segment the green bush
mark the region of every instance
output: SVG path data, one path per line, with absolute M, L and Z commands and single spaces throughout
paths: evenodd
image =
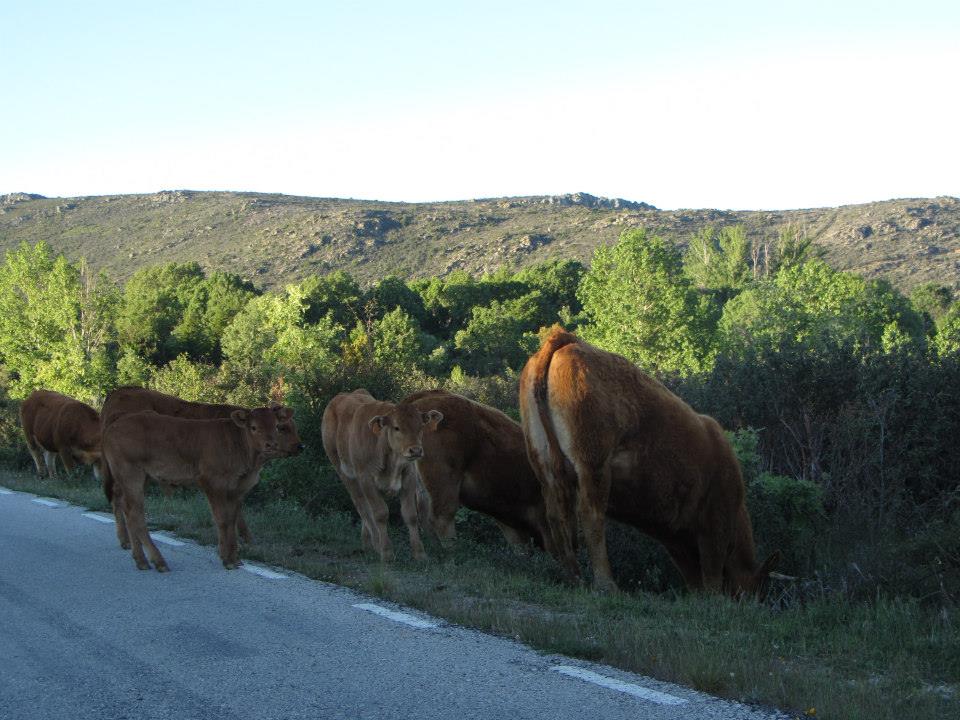
M 822 489 L 815 483 L 805 480 L 763 472 L 747 486 L 747 502 L 752 521 L 755 540 L 758 546 L 758 557 L 764 557 L 774 550 L 780 550 L 782 556 L 779 569 L 788 573 L 808 574 L 815 566 L 817 539 L 824 526 L 825 517 Z
M 266 464 L 260 473 L 260 482 L 249 498 L 251 502 L 261 504 L 268 501 L 281 500 L 292 500 L 303 506 L 313 515 L 330 511 L 355 512 L 349 494 L 324 456 L 322 447 L 312 447 L 296 457 L 275 460 Z

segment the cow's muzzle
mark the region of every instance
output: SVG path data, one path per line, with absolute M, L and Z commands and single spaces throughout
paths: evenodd
M 423 457 L 424 452 L 422 446 L 415 446 L 408 448 L 404 456 L 410 460 L 415 460 Z

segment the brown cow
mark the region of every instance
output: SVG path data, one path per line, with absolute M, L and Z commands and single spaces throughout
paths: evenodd
M 521 377 L 520 398 L 522 422 L 530 459 L 542 484 L 551 530 L 563 564 L 571 578 L 579 578 L 579 567 L 574 550 L 578 519 L 583 528 L 597 590 L 615 589 L 605 543 L 605 515 L 635 526 L 664 544 L 690 589 L 724 590 L 735 595 L 757 591 L 780 556 L 775 552 L 758 568 L 740 466 L 717 421 L 697 413 L 665 387 L 619 355 L 597 349 L 556 325 L 537 353 L 528 360 Z
M 234 411 L 246 409 L 239 406 L 227 404 L 216 404 L 186 401 L 174 396 L 141 387 L 124 386 L 114 390 L 107 396 L 101 414 L 102 426 L 105 428 L 120 416 L 137 412 L 152 411 L 162 415 L 191 419 L 205 419 L 230 418 Z M 304 447 L 298 434 L 292 411 L 280 414 L 281 406 L 276 405 L 272 408 L 278 412 L 279 457 L 295 455 L 302 451 Z M 118 540 L 123 548 L 129 548 L 126 528 L 117 489 L 112 494 L 117 500 L 113 502 Z M 252 543 L 252 537 L 241 509 L 238 514 L 237 531 L 244 543 Z
M 104 487 L 108 499 L 112 499 L 114 488 L 118 489 L 128 533 L 134 560 L 139 569 L 150 569 L 142 545 L 146 545 L 150 559 L 159 572 L 170 569 L 147 532 L 144 514 L 144 491 L 147 478 L 169 485 L 199 486 L 207 496 L 218 530 L 219 554 L 225 568 L 232 569 L 240 565 L 236 533 L 242 500 L 258 481 L 260 469 L 267 460 L 280 455 L 279 414 L 272 408 L 257 408 L 251 410 L 237 409 L 226 419 L 191 420 L 161 415 L 152 411 L 123 415 L 114 419 L 103 431 Z
M 531 539 L 542 550 L 548 537 L 548 526 L 539 482 L 528 462 L 521 426 L 499 410 L 448 392 L 430 389 L 405 398 L 424 412 L 435 407 L 444 416 L 436 431 L 423 436 L 424 456 L 416 462 L 421 481 L 431 500 L 430 521 L 441 540 L 455 538 L 454 516 L 460 505 L 490 516 L 497 522 L 509 542 L 526 546 Z
M 444 415 L 435 409 L 423 410 L 406 400 L 396 404 L 377 400 L 362 388 L 349 393 L 340 393 L 327 404 L 322 421 L 322 437 L 324 448 L 336 472 L 346 487 L 361 518 L 361 539 L 363 544 L 378 551 L 382 561 L 393 559 L 393 552 L 387 530 L 388 507 L 380 492 L 401 493 L 401 513 L 408 530 L 414 558 L 421 559 L 426 557 L 418 529 L 418 510 L 416 500 L 417 471 L 413 462 L 423 457 L 423 432 L 425 425 L 434 431 Z
M 65 395 L 50 390 L 36 390 L 21 404 L 20 417 L 27 445 L 35 463 L 38 474 L 43 477 L 46 472 L 52 478 L 57 478 L 55 457 L 59 456 L 67 472 L 71 473 L 78 463 L 92 465 L 96 475 L 100 478 L 101 439 L 99 414 L 91 407 Z

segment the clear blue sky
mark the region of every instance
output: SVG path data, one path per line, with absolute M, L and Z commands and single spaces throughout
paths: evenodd
M 833 205 L 908 196 L 960 195 L 960 2 L 916 0 L 910 3 L 844 2 L 421 2 L 11 2 L 0 0 L 0 64 L 3 74 L 0 114 L 0 192 L 24 191 L 63 196 L 142 192 L 176 188 L 222 189 L 410 201 L 582 191 L 649 202 L 661 207 L 782 208 Z

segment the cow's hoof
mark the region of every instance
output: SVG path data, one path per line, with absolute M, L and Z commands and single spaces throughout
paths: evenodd
M 425 553 L 419 553 L 413 555 L 413 560 L 417 562 L 425 562 L 429 561 L 429 556 Z
M 150 570 L 150 564 L 146 560 L 142 561 L 135 561 L 137 569 L 142 570 Z
M 131 546 L 129 542 L 122 542 L 121 541 L 120 546 L 123 550 L 129 550 Z
M 159 563 L 155 565 L 156 571 L 162 573 L 169 572 L 170 570 L 169 566 L 165 563 Z
M 232 562 L 224 561 L 223 564 L 224 568 L 228 570 L 233 570 L 238 568 L 242 565 L 241 561 L 237 560 Z

